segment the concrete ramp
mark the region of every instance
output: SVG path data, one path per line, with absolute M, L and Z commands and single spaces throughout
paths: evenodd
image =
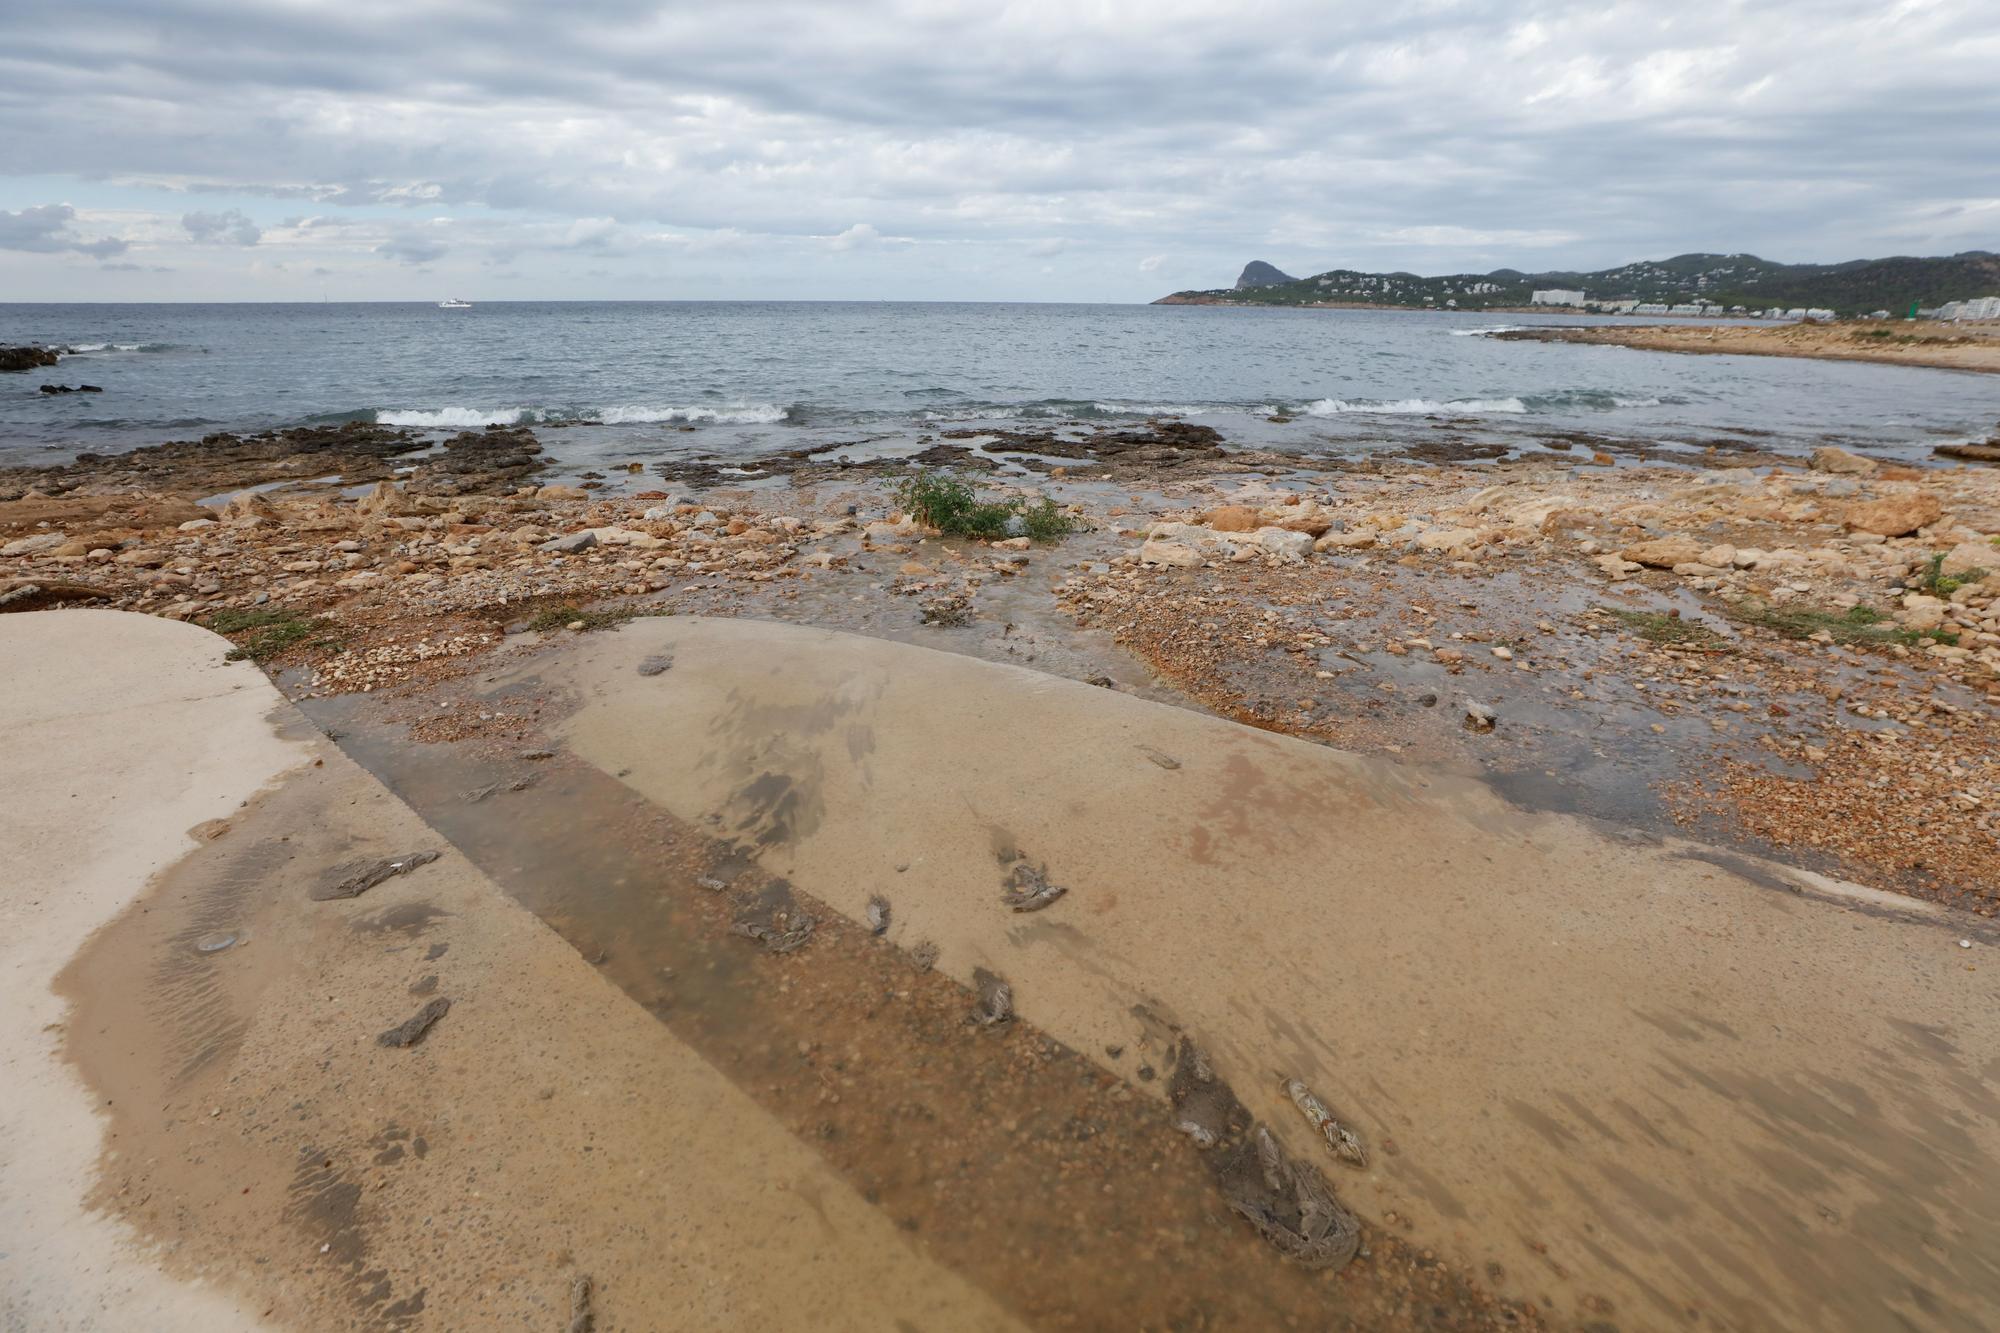
M 8 851 L 0 921 L 0 1326 L 26 1329 L 565 1328 L 576 1300 L 594 1303 L 601 1327 L 1007 1329 L 1015 1323 L 992 1299 L 933 1262 L 815 1154 L 489 881 L 385 789 L 312 731 L 252 665 L 225 663 L 226 641 L 192 626 L 108 611 L 0 615 L 0 842 Z M 445 999 L 450 1006 L 413 1045 L 385 1045 L 377 1037 Z M 346 897 L 359 872 L 387 860 L 406 868 Z
M 1301 1077 L 1365 1137 L 1371 1164 L 1332 1177 L 1363 1215 L 1490 1277 L 1499 1292 L 1623 1327 L 1985 1329 L 2000 1306 L 2000 980 L 1990 931 L 1923 905 L 1738 857 L 1513 808 L 1476 782 L 1334 751 L 1072 682 L 884 641 L 755 622 L 662 618 L 589 638 L 534 670 L 578 705 L 565 730 L 574 751 L 680 817 L 733 840 L 769 871 L 859 921 L 876 895 L 890 902 L 893 942 L 939 946 L 939 967 L 969 985 L 979 969 L 1007 978 L 1022 1016 L 1157 1097 L 1176 1035 L 1190 1033 L 1257 1115 L 1311 1143 L 1279 1081 Z M 1023 868 L 1067 892 L 1040 911 L 1016 912 L 1002 899 Z

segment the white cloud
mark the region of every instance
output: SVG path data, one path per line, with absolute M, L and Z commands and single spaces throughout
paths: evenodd
M 1257 254 L 1295 273 L 1346 265 L 1446 271 L 1503 264 L 1589 267 L 1688 249 L 1757 250 L 1775 258 L 1832 260 L 1927 244 L 1992 244 L 1969 214 L 1927 216 L 1928 202 L 2000 197 L 1990 126 L 2000 121 L 2000 33 L 1987 0 L 1933 0 L 1888 11 L 1876 0 L 1768 0 L 1756 5 L 1690 5 L 1681 0 L 1447 0 L 1399 8 L 1340 0 L 1268 0 L 1252 23 L 1214 0 L 968 6 L 913 0 L 884 15 L 827 0 L 744 0 L 725 9 L 602 0 L 504 10 L 439 0 L 152 0 L 142 32 L 127 0 L 72 0 L 56 11 L 0 6 L 0 246 L 41 295 L 60 296 L 129 245 L 252 295 L 282 287 L 283 272 L 250 282 L 255 256 L 284 245 L 310 265 L 393 280 L 411 264 L 516 272 L 542 295 L 572 294 L 587 273 L 656 272 L 673 293 L 1149 297 L 1166 261 L 1135 269 L 1128 255 L 1172 255 L 1175 278 L 1223 283 Z M 158 219 L 115 229 L 46 213 L 57 195 Z M 314 210 L 341 225 L 260 225 L 269 200 Z M 930 263 L 898 266 L 893 248 L 915 244 Z

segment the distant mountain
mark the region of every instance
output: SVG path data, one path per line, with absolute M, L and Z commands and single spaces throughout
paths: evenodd
M 1426 277 L 1405 272 L 1373 273 L 1341 269 L 1293 279 L 1261 260 L 1248 265 L 1234 288 L 1178 292 L 1157 302 L 1171 304 L 1364 305 L 1473 310 L 1527 306 L 1538 288 L 1581 291 L 1593 302 L 1702 303 L 1749 309 L 1819 307 L 1847 316 L 1885 310 L 1902 315 L 1914 304 L 1924 307 L 2000 293 L 2000 256 L 1979 249 L 1947 257 L 1890 257 L 1826 265 L 1778 263 L 1750 255 L 1689 254 L 1591 272 L 1556 271 L 1529 274 L 1510 269 Z
M 1268 263 L 1260 260 L 1248 263 L 1235 283 L 1235 290 L 1269 287 L 1284 284 L 1295 283 L 1299 281 Z

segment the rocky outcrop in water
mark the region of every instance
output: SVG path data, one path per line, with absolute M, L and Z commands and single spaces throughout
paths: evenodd
M 59 359 L 56 350 L 35 346 L 0 346 L 0 371 L 22 371 L 56 365 Z

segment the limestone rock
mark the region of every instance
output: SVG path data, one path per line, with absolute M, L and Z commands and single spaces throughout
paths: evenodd
M 1946 576 L 1961 577 L 1975 570 L 1981 570 L 1991 573 L 2000 570 L 2000 547 L 1989 543 L 1965 542 L 1957 545 L 1945 555 L 1939 571 Z
M 1652 568 L 1670 569 L 1679 564 L 1702 563 L 1704 548 L 1692 539 L 1685 537 L 1667 537 L 1635 544 L 1624 549 L 1621 553 L 1623 560 Z
M 1942 506 L 1934 496 L 1923 492 L 1913 492 L 1870 501 L 1858 502 L 1849 506 L 1844 519 L 1845 526 L 1852 530 L 1875 533 L 1885 537 L 1905 536 L 1939 521 L 1943 514 Z
M 1204 524 L 1216 532 L 1251 532 L 1262 526 L 1257 510 L 1246 506 L 1225 506 L 1208 512 L 1202 516 Z
M 1824 446 L 1815 449 L 1810 456 L 1809 467 L 1814 471 L 1828 473 L 1863 476 L 1875 473 L 1879 466 L 1877 461 L 1834 446 Z

